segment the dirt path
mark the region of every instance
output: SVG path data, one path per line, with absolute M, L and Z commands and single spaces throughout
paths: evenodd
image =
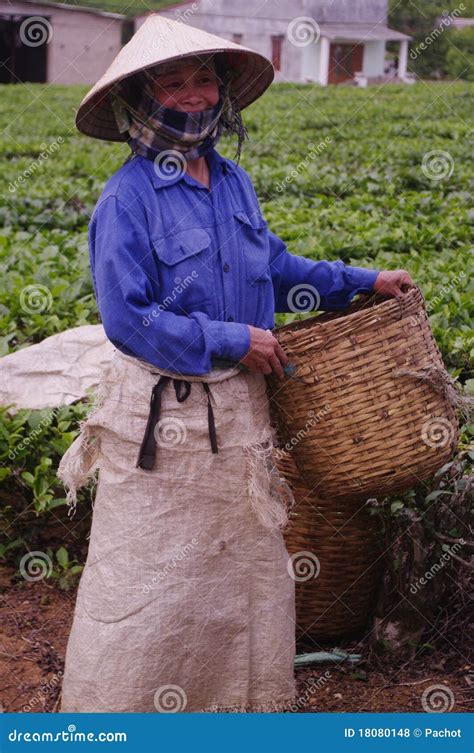
M 75 604 L 76 591 L 64 592 L 41 581 L 37 582 L 17 581 L 11 578 L 15 570 L 5 568 L 0 574 L 0 589 L 2 593 L 0 604 L 0 710 L 6 712 L 52 712 L 58 709 L 65 652 Z M 465 712 L 474 710 L 473 690 L 474 678 L 473 669 L 461 653 L 453 649 L 450 653 L 432 652 L 411 662 L 405 667 L 384 667 L 383 671 L 367 669 L 362 662 L 352 671 L 345 663 L 338 666 L 327 664 L 298 669 L 296 673 L 298 688 L 297 710 L 303 712 L 423 712 L 421 701 L 423 691 L 434 685 L 445 685 L 455 701 L 450 711 Z M 341 642 L 337 645 L 349 652 L 366 655 L 363 641 L 348 643 Z

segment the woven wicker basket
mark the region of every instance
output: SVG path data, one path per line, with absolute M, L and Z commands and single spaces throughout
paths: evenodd
M 380 524 L 378 518 L 371 515 L 365 503 L 346 499 L 318 498 L 307 489 L 290 454 L 275 449 L 275 463 L 293 491 L 296 502 L 289 515 L 290 522 L 283 533 L 286 546 L 291 557 L 295 581 L 296 619 L 296 639 L 299 644 L 318 643 L 344 637 L 356 638 L 369 623 L 372 617 L 383 570 Z
M 414 286 L 399 298 L 386 299 L 376 296 L 358 301 L 342 312 L 323 314 L 276 329 L 274 333 L 297 371 L 282 382 L 270 376 L 268 382 L 272 416 L 284 441 L 284 448 L 291 451 L 302 477 L 311 490 L 325 497 L 355 497 L 389 495 L 405 490 L 426 479 L 451 457 L 459 438 L 459 428 L 455 410 L 458 393 L 444 367 L 441 355 L 431 332 L 421 291 Z

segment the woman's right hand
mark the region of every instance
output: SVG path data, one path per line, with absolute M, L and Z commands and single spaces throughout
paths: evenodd
M 284 374 L 282 366 L 286 366 L 289 362 L 289 360 L 278 341 L 269 331 L 249 325 L 250 334 L 250 347 L 248 353 L 239 361 L 252 371 L 265 374 L 270 374 L 274 372 L 279 379 L 284 379 Z

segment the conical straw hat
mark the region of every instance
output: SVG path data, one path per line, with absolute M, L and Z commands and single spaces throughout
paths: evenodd
M 157 14 L 150 14 L 147 19 L 117 55 L 105 73 L 86 95 L 80 105 L 76 115 L 75 123 L 79 131 L 94 138 L 112 141 L 126 141 L 128 134 L 119 131 L 108 94 L 116 83 L 138 72 L 166 61 L 177 60 L 197 54 L 208 53 L 223 53 L 227 65 L 236 69 L 237 73 L 232 82 L 231 94 L 237 98 L 241 109 L 255 101 L 270 85 L 274 76 L 273 64 L 264 56 L 248 48 L 188 25 Z

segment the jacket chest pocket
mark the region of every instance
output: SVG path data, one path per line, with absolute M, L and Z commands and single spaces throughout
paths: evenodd
M 193 228 L 177 232 L 156 240 L 153 245 L 157 261 L 157 266 L 161 297 L 161 305 L 177 313 L 188 313 L 194 310 L 200 310 L 205 304 L 209 304 L 211 296 L 213 277 L 211 245 L 211 236 L 207 231 L 201 228 Z
M 270 248 L 267 224 L 258 212 L 253 212 L 246 210 L 234 211 L 234 220 L 241 247 L 242 255 L 245 267 L 245 275 L 247 286 L 245 298 L 246 302 L 247 321 L 255 326 L 268 326 L 264 321 L 266 313 L 274 308 L 273 287 L 270 269 Z
M 270 277 L 269 265 L 270 259 L 270 251 L 267 228 L 267 224 L 258 212 L 253 212 L 240 210 L 234 213 L 234 218 L 244 260 L 246 279 L 251 285 L 268 281 Z

